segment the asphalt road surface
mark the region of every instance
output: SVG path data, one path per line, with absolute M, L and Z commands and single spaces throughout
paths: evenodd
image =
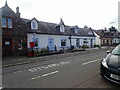
M 71 54 L 67 56 L 63 57 L 59 57 L 59 54 L 57 58 L 52 56 L 50 57 L 54 57 L 50 60 L 48 60 L 40 62 L 36 62 L 23 65 L 19 65 L 10 67 L 3 68 L 3 88 L 120 88 L 120 85 L 117 85 L 108 81 L 105 79 L 101 78 L 100 74 L 99 73 L 100 62 L 102 58 L 106 56 L 106 51 L 100 51 L 92 53 L 87 53 L 83 55 L 81 55 L 78 53 Z M 46 59 L 48 59 L 47 57 Z

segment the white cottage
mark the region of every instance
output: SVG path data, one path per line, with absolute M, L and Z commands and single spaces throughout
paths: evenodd
M 49 48 L 49 50 L 53 50 L 53 52 L 56 48 L 58 50 L 63 49 L 67 49 L 71 47 L 72 46 L 76 47 L 80 47 L 84 45 L 87 45 L 89 47 L 93 47 L 93 46 L 95 43 L 95 36 L 91 28 L 80 28 L 77 26 L 69 26 L 65 25 L 62 19 L 61 19 L 59 24 L 45 22 L 39 21 L 35 18 L 31 19 L 33 20 L 23 19 L 26 23 L 27 23 L 30 28 L 30 31 L 28 31 L 27 36 L 27 47 L 30 48 L 31 46 L 30 42 L 34 42 L 35 48 L 41 49 L 42 48 Z

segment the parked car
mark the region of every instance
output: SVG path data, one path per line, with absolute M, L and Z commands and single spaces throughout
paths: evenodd
M 100 69 L 100 75 L 105 78 L 113 82 L 120 84 L 120 45 L 118 45 L 114 50 L 110 52 L 111 51 L 107 51 L 108 55 L 107 53 L 106 59 L 105 57 L 101 62 Z

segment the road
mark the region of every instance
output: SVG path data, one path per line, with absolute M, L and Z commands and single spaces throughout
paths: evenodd
M 101 77 L 99 74 L 100 70 L 99 72 L 100 63 L 101 59 L 106 56 L 106 51 L 99 51 L 92 53 L 88 53 L 81 55 L 78 53 L 70 54 L 66 57 L 59 57 L 59 54 L 57 58 L 52 56 L 50 57 L 54 57 L 50 60 L 48 60 L 40 62 L 36 62 L 23 65 L 18 65 L 10 67 L 3 68 L 3 88 L 120 88 L 120 86 L 110 82 L 102 78 Z M 48 59 L 47 57 L 46 59 Z

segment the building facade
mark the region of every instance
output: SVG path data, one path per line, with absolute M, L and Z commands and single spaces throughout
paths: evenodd
M 104 29 L 98 30 L 94 30 L 94 32 L 96 36 L 96 44 L 102 46 L 115 46 L 119 44 L 120 44 L 120 32 L 116 31 L 118 30 L 113 27 L 112 27 L 108 30 L 102 30 Z
M 3 56 L 6 56 L 19 55 L 25 54 L 27 49 L 26 47 L 27 43 L 26 44 L 27 40 L 27 30 L 29 30 L 29 28 L 26 24 L 20 17 L 19 9 L 17 6 L 16 11 L 16 13 L 10 8 L 9 7 L 6 1 L 5 7 L 4 5 L 1 9 L 2 9 L 2 19 L 1 17 L 2 25 L 2 52 Z
M 95 43 L 95 37 L 96 37 L 91 28 L 86 28 L 88 27 L 83 28 L 79 28 L 76 24 L 76 26 L 71 26 L 65 25 L 62 19 L 60 19 L 60 23 L 57 24 L 53 23 L 45 22 L 37 20 L 36 18 L 30 19 L 21 18 L 20 16 L 19 7 L 16 8 L 16 14 L 8 5 L 6 1 L 5 7 L 4 5 L 2 8 L 2 19 L 1 17 L 2 25 L 2 49 L 3 56 L 22 55 L 26 55 L 28 49 L 32 48 L 37 49 L 47 48 L 48 49 L 51 51 L 59 50 L 64 49 L 68 49 L 72 47 L 73 45 L 75 48 L 79 48 L 83 46 L 87 46 L 91 48 L 92 48 Z
M 83 46 L 84 45 L 88 46 L 88 47 L 92 48 L 95 43 L 95 36 L 91 28 L 80 28 L 77 26 L 69 26 L 65 25 L 62 19 L 61 19 L 59 24 L 50 23 L 46 22 L 38 21 L 37 19 L 33 18 L 32 20 L 24 19 L 23 20 L 28 24 L 30 29 L 32 30 L 28 31 L 27 36 L 27 47 L 30 48 L 31 48 L 30 43 L 33 42 L 35 43 L 35 48 L 39 49 L 44 48 L 49 48 L 49 50 L 53 50 L 54 52 L 55 48 L 58 50 L 64 49 L 68 49 L 72 46 L 76 47 L 74 48 L 79 48 Z

